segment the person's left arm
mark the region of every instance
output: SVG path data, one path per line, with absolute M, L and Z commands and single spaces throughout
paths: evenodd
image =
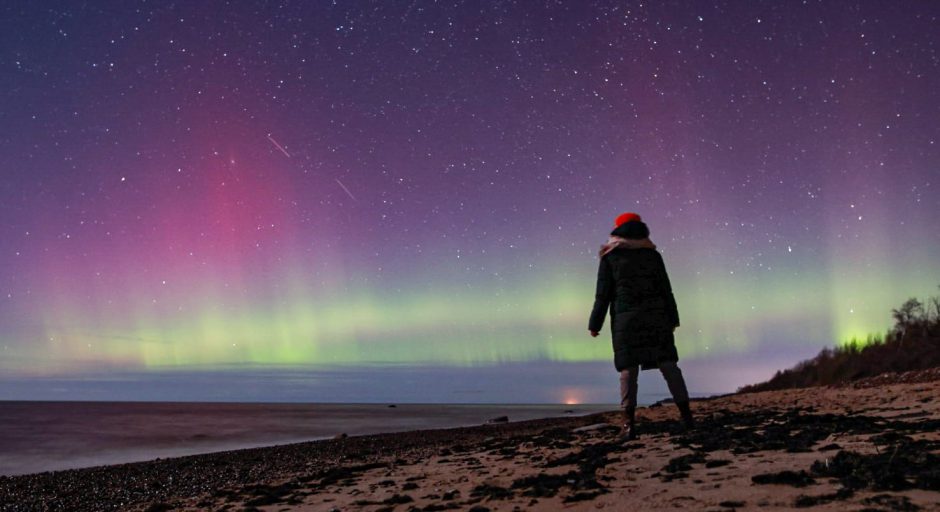
M 674 329 L 680 325 L 678 310 L 674 295 L 671 288 L 671 284 L 661 255 L 657 252 L 658 259 L 660 267 L 661 281 L 660 287 L 663 298 L 665 301 L 666 310 Z

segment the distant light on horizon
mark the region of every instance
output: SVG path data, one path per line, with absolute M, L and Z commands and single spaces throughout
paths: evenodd
M 579 405 L 584 403 L 584 391 L 578 388 L 566 387 L 561 388 L 562 398 L 562 403 L 569 405 Z

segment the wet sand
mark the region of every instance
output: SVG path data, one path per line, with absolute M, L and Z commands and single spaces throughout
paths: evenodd
M 912 373 L 877 377 L 851 385 L 726 396 L 692 403 L 699 425 L 694 431 L 682 432 L 675 408 L 669 404 L 640 409 L 640 439 L 625 443 L 620 440 L 616 411 L 575 418 L 562 418 L 464 428 L 365 436 L 0 479 L 0 510 L 298 510 L 302 511 L 357 510 L 371 511 L 448 510 L 673 510 L 681 508 L 699 510 L 940 510 L 940 368 Z

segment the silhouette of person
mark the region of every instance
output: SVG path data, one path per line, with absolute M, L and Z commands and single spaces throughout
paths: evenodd
M 619 372 L 624 435 L 629 440 L 636 439 L 635 416 L 637 401 L 638 371 L 658 368 L 665 379 L 686 428 L 693 428 L 694 422 L 689 403 L 687 388 L 677 363 L 678 359 L 673 332 L 679 325 L 678 311 L 662 257 L 649 237 L 649 228 L 636 213 L 624 213 L 617 217 L 609 239 L 600 249 L 595 299 L 589 322 L 589 331 L 592 337 L 598 336 L 609 309 L 610 315 L 615 368 Z

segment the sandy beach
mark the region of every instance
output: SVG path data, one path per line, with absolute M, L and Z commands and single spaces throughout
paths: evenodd
M 620 439 L 616 411 L 580 417 L 515 422 L 474 427 L 365 436 L 0 479 L 0 510 L 211 510 L 318 511 L 341 510 L 385 511 L 486 510 L 638 510 L 642 509 L 745 510 L 939 510 L 940 501 L 940 369 L 882 376 L 841 387 L 827 387 L 726 396 L 693 402 L 699 425 L 694 431 L 681 431 L 674 406 L 667 404 L 640 409 L 640 439 L 625 443 Z

